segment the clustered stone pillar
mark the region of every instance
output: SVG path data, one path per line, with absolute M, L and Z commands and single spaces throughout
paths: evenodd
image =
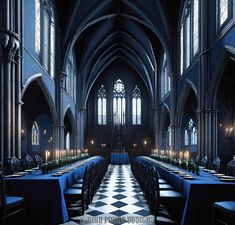
M 20 107 L 21 109 L 20 93 L 19 89 L 20 85 L 20 55 L 19 56 L 20 39 L 18 35 L 12 32 L 5 30 L 0 29 L 0 104 L 0 116 L 1 114 L 0 123 L 0 140 L 1 156 L 1 160 L 14 156 L 20 157 L 20 134 L 21 126 L 19 122 L 20 118 Z

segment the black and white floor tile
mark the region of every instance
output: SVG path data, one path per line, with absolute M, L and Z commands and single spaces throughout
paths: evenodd
M 122 225 L 154 225 L 154 216 L 150 212 L 149 208 L 141 190 L 137 182 L 132 173 L 129 165 L 110 165 L 108 170 L 105 176 L 99 189 L 93 199 L 93 203 L 89 205 L 89 209 L 85 211 L 85 215 L 76 219 L 80 224 L 89 224 Z

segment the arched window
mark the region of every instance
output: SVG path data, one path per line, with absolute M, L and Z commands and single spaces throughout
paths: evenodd
M 188 131 L 189 130 L 185 129 L 184 134 L 184 144 L 185 146 L 189 145 L 189 136 Z
M 132 93 L 132 124 L 135 125 L 141 125 L 141 93 L 140 89 L 136 85 Z
M 54 18 L 55 20 L 53 11 L 52 9 L 52 13 L 50 25 L 50 74 L 53 78 L 55 74 L 55 23 Z
M 162 71 L 161 76 L 161 96 L 163 99 L 165 95 L 170 91 L 171 87 L 171 79 L 169 75 L 168 68 L 168 64 L 166 58 L 166 54 L 164 54 L 163 61 Z
M 67 59 L 66 72 L 65 85 L 65 89 L 68 95 L 75 101 L 76 101 L 76 59 L 75 54 L 71 53 L 69 56 L 68 61 Z
M 107 115 L 106 108 L 107 108 L 106 103 L 107 102 L 106 99 L 106 91 L 104 87 L 104 85 L 101 85 L 100 89 L 98 91 L 98 108 L 97 106 L 98 110 L 98 124 L 101 125 L 106 125 L 107 123 L 107 117 L 106 119 Z
M 50 0 L 35 0 L 35 50 L 36 52 L 39 56 L 43 67 L 47 70 L 49 75 L 54 78 L 55 74 L 55 18 L 53 9 L 52 4 Z M 40 47 L 43 46 L 43 48 Z
M 125 123 L 125 104 L 126 106 L 125 99 L 125 88 L 123 82 L 119 79 L 115 82 L 113 90 L 113 121 L 114 125 L 124 125 Z
M 185 142 L 184 140 L 185 144 L 186 145 L 197 145 L 197 129 L 195 123 L 192 118 L 190 118 L 186 128 L 185 131 L 184 135 L 185 137 L 184 136 Z
M 66 140 L 65 144 L 66 150 L 70 150 L 70 134 L 68 131 L 66 135 Z
M 37 54 L 40 54 L 41 48 L 41 4 L 40 0 L 35 0 L 35 50 Z
M 180 73 L 183 74 L 183 73 L 189 66 L 193 57 L 198 53 L 199 47 L 199 17 L 200 9 L 199 0 L 187 0 L 185 4 L 185 5 L 181 22 L 180 31 L 180 61 L 181 59 L 180 66 Z
M 170 149 L 171 147 L 171 141 L 172 133 L 171 126 L 169 125 L 167 130 L 166 137 L 166 143 L 168 148 Z
M 192 130 L 191 137 L 191 145 L 197 145 L 197 130 L 195 126 L 194 126 Z
M 32 137 L 32 145 L 39 145 L 39 129 L 38 125 L 36 121 L 34 121 L 32 127 L 31 133 Z

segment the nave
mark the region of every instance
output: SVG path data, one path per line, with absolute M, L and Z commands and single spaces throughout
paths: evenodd
M 86 210 L 84 216 L 71 218 L 74 222 L 79 222 L 79 224 L 86 224 L 90 225 L 94 224 L 117 225 L 125 225 L 130 224 L 137 225 L 154 225 L 154 216 L 150 213 L 149 207 L 141 189 L 137 181 L 131 172 L 130 165 L 109 165 L 109 169 L 104 177 L 99 189 L 94 197 L 91 205 L 90 205 L 88 210 Z

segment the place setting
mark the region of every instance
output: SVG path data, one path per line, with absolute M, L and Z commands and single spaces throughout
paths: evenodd
M 220 181 L 227 182 L 235 182 L 235 177 L 231 176 L 229 176 L 223 175 L 225 176 L 220 176 L 219 179 Z

